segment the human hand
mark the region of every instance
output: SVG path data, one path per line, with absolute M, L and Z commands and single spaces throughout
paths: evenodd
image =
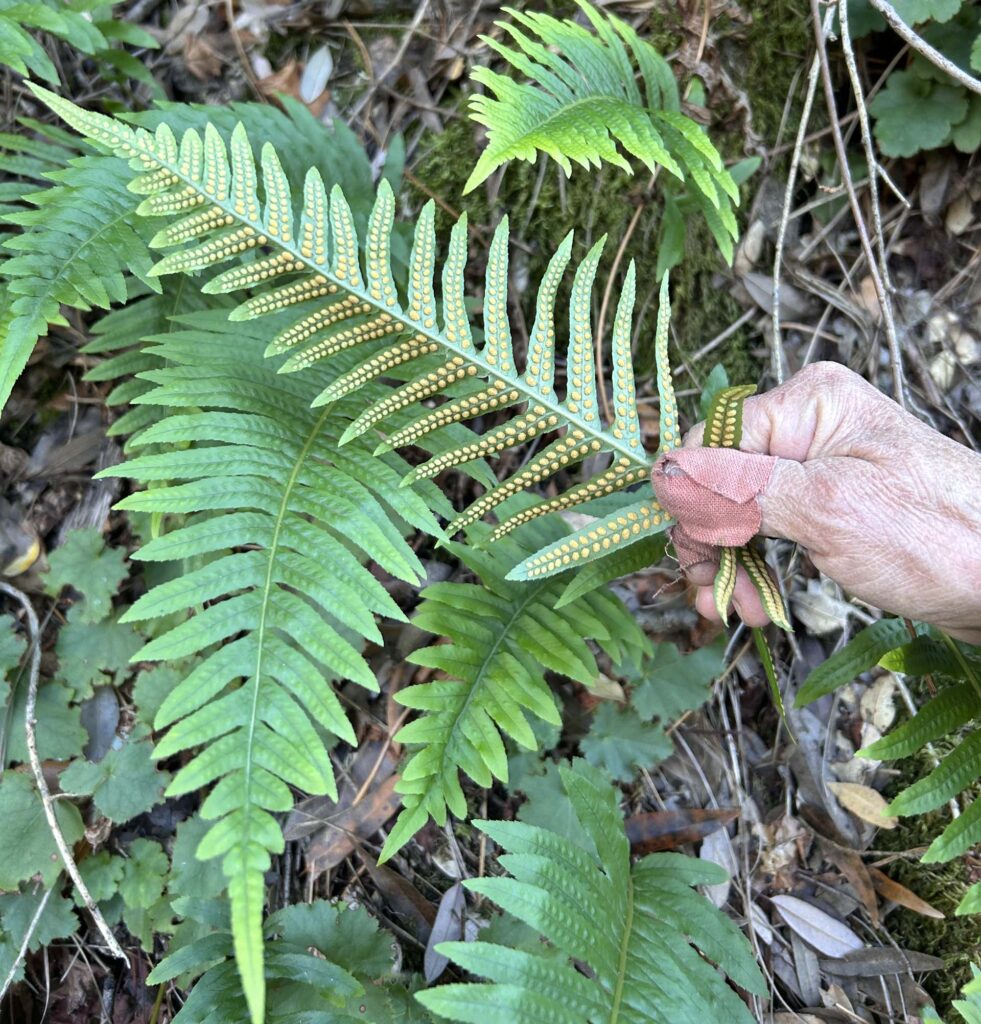
M 697 589 L 696 606 L 704 616 L 718 620 L 712 593 L 718 545 L 740 546 L 757 533 L 801 543 L 817 568 L 859 599 L 894 614 L 926 621 L 963 640 L 981 644 L 981 456 L 926 426 L 843 365 L 826 362 L 809 365 L 780 387 L 745 401 L 740 449 L 701 448 L 703 427 L 696 425 L 681 448 L 665 454 L 656 463 L 652 477 L 659 503 L 679 521 L 671 535 L 683 569 Z M 768 622 L 755 589 L 740 567 L 733 600 L 737 613 L 752 627 Z

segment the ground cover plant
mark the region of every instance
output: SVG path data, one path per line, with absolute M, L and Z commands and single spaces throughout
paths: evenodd
M 671 66 L 635 22 L 581 5 L 567 17 L 511 10 L 473 43 L 502 62 L 474 69 L 470 113 L 487 135 L 457 184 L 466 194 L 557 171 L 561 188 L 598 173 L 624 198 L 644 187 L 635 215 L 609 240 L 590 220 L 556 239 L 530 275 L 518 208 L 469 225 L 463 196 L 411 202 L 410 143 L 366 121 L 367 148 L 337 112 L 321 120 L 333 57 L 318 50 L 276 103 L 101 103 L 27 82 L 18 87 L 29 115 L 4 136 L 5 318 L 0 363 L 8 473 L 2 516 L 7 608 L 0 645 L 5 711 L 0 807 L 12 825 L 0 838 L 0 973 L 11 1020 L 43 1013 L 36 963 L 76 942 L 100 984 L 56 991 L 56 1015 L 77 1020 L 107 998 L 126 1019 L 192 1021 L 761 1020 L 776 1000 L 811 1011 L 826 995 L 875 1015 L 898 1000 L 913 1013 L 930 1000 L 910 976 L 945 962 L 882 940 L 884 912 L 899 905 L 930 919 L 943 914 L 864 859 L 875 829 L 955 803 L 956 818 L 939 822 L 923 859 L 959 873 L 947 913 L 965 918 L 979 909 L 970 860 L 976 840 L 978 653 L 920 625 L 882 617 L 845 643 L 855 609 L 806 572 L 771 569 L 762 546 L 724 550 L 714 596 L 725 617 L 737 562 L 746 567 L 779 631 L 712 644 L 663 560 L 669 520 L 647 483 L 656 452 L 678 446 L 684 424 L 707 417 L 706 445 L 738 445 L 741 403 L 758 385 L 731 382 L 722 362 L 677 396 L 673 381 L 688 358 L 671 332 L 671 279 L 683 280 L 692 247 L 708 240 L 748 293 L 763 287 L 737 227 L 740 187 L 759 162 L 720 156 L 724 132 L 702 128 L 706 89 L 725 82 L 722 65 L 701 64 Z M 80 47 L 98 81 L 158 79 L 108 40 L 143 48 L 159 39 L 94 7 L 84 20 L 103 34 Z M 50 4 L 51 16 L 4 11 L 28 40 L 0 58 L 55 85 L 46 47 L 67 36 L 81 9 Z M 793 812 L 767 823 L 758 804 L 773 783 L 757 733 L 735 723 L 756 702 L 769 741 L 785 746 L 799 793 Z M 98 416 L 56 419 L 64 388 L 49 377 L 80 365 Z M 934 743 L 950 745 L 885 806 L 881 761 L 935 756 Z M 888 256 L 865 257 L 871 296 L 892 343 Z M 804 704 L 823 696 L 824 713 L 844 719 L 837 781 L 820 753 L 827 728 Z M 972 1020 L 976 981 L 950 1007 L 971 952 L 951 948 L 952 989 L 939 1008 Z M 890 733 L 894 696 L 921 676 L 935 689 Z M 831 658 L 802 657 L 793 630 L 839 635 Z M 780 218 L 769 313 L 779 339 L 779 276 L 790 216 Z M 652 263 L 625 256 L 648 206 Z M 823 860 L 837 872 L 830 905 L 813 886 Z M 351 111 L 374 110 L 380 78 L 350 97 Z M 231 21 L 227 41 L 242 58 L 244 22 Z M 745 814 L 697 804 L 722 793 Z M 777 356 L 808 361 L 796 335 Z M 186 34 L 183 63 L 207 60 Z M 941 387 L 939 355 L 924 378 Z M 39 435 L 20 459 L 17 438 Z

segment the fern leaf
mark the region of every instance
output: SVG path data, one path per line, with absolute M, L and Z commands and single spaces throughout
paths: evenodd
M 908 721 L 874 743 L 858 752 L 858 756 L 882 760 L 908 756 L 915 753 L 928 743 L 957 730 L 975 718 L 981 718 L 981 699 L 972 685 L 967 682 L 947 687 L 927 703 Z
M 975 799 L 931 844 L 921 859 L 925 863 L 946 862 L 960 856 L 981 844 L 981 800 Z
M 321 370 L 301 378 L 276 376 L 275 364 L 263 358 L 264 333 L 229 323 L 218 311 L 185 318 L 181 328 L 151 340 L 147 353 L 166 360 L 165 368 L 145 370 L 142 378 L 152 385 L 137 401 L 175 411 L 143 431 L 133 444 L 137 449 L 158 448 L 104 472 L 162 484 L 124 499 L 121 508 L 188 515 L 184 525 L 149 542 L 137 556 L 147 561 L 194 558 L 198 566 L 152 589 L 127 611 L 128 620 L 163 619 L 165 626 L 137 656 L 141 661 L 198 654 L 197 664 L 166 698 L 157 716 L 157 728 L 170 727 L 155 751 L 160 758 L 201 747 L 175 776 L 170 794 L 181 794 L 215 783 L 201 813 L 215 822 L 197 850 L 201 858 L 220 856 L 229 881 L 234 949 L 251 1012 L 261 1018 L 263 874 L 273 853 L 282 849 L 282 832 L 272 813 L 291 807 L 290 785 L 312 793 L 334 793 L 333 773 L 318 729 L 354 743 L 355 737 L 328 680 L 348 677 L 373 690 L 376 681 L 360 652 L 362 639 L 380 640 L 374 616 L 405 617 L 361 560 L 370 558 L 411 582 L 421 575 L 420 564 L 394 524 L 401 521 L 426 530 L 439 529 L 422 496 L 399 489 L 401 462 L 394 454 L 378 460 L 360 440 L 336 456 L 338 434 L 356 406 L 313 411 L 308 405 L 327 379 Z M 223 354 L 234 337 L 235 361 Z M 331 574 L 324 576 L 322 559 L 330 559 Z M 175 624 L 166 617 L 194 612 Z
M 663 536 L 651 538 L 625 548 L 618 548 L 611 553 L 584 566 L 576 573 L 566 587 L 555 607 L 560 608 L 586 593 L 611 581 L 640 571 L 658 563 L 664 555 L 667 540 Z
M 471 118 L 487 128 L 488 142 L 463 190 L 466 194 L 511 159 L 534 160 L 540 152 L 552 156 L 569 175 L 574 162 L 588 168 L 607 162 L 629 172 L 632 168 L 621 150 L 642 161 L 653 174 L 661 166 L 681 182 L 689 184 L 727 260 L 731 262 L 732 240 L 739 236 L 731 206 L 739 201 L 738 188 L 722 164 L 720 156 L 699 126 L 679 112 L 677 88 L 670 70 L 659 53 L 617 17 L 601 14 L 584 0 L 576 0 L 597 33 L 546 14 L 504 9 L 514 21 L 496 23 L 511 39 L 513 47 L 487 37 L 481 39 L 529 82 L 521 84 L 485 67 L 475 67 L 471 77 L 488 91 L 471 96 Z M 645 85 L 642 91 L 636 83 L 637 68 Z
M 417 746 L 404 767 L 399 787 L 405 808 L 382 853 L 385 859 L 425 822 L 427 812 L 443 823 L 447 808 L 457 817 L 466 817 L 466 801 L 458 779 L 458 766 L 479 785 L 489 786 L 494 778 L 507 779 L 507 761 L 499 730 L 530 750 L 538 747 L 527 719 L 528 713 L 557 726 L 558 711 L 543 674 L 549 669 L 591 685 L 598 671 L 587 641 L 593 640 L 617 662 L 626 650 L 636 656 L 646 649 L 646 640 L 621 603 L 608 592 L 592 592 L 560 608 L 554 607 L 563 588 L 559 581 L 543 581 L 530 585 L 510 585 L 502 576 L 522 551 L 512 539 L 505 539 L 484 552 L 452 543 L 449 550 L 480 576 L 484 584 L 442 583 L 426 588 L 413 625 L 451 640 L 413 653 L 408 661 L 444 672 L 445 678 L 403 689 L 396 698 L 404 705 L 427 713 L 399 731 L 397 741 Z M 562 530 L 538 523 L 534 529 L 540 540 Z
M 736 549 L 731 547 L 722 547 L 719 552 L 720 560 L 719 567 L 714 581 L 713 592 L 715 606 L 724 624 L 728 624 L 728 610 L 735 589 L 737 564 Z
M 465 229 L 454 229 L 443 276 L 442 324 L 438 323 L 433 284 L 437 262 L 429 207 L 420 217 L 410 260 L 410 285 L 403 303 L 393 292 L 384 254 L 390 253 L 393 197 L 387 182 L 381 182 L 369 224 L 364 268 L 354 216 L 340 188 L 332 188 L 329 200 L 317 171 L 307 173 L 295 239 L 281 237 L 288 219 L 280 195 L 275 220 L 279 236 L 271 233 L 273 207 L 259 203 L 255 166 L 244 129 L 236 129 L 227 148 L 215 132 L 206 133 L 202 145 L 193 129 L 179 142 L 163 123 L 153 133 L 86 111 L 35 86 L 38 95 L 82 133 L 130 160 L 142 172 L 143 210 L 183 217 L 182 225 L 200 226 L 203 233 L 155 266 L 154 273 L 205 269 L 260 249 L 265 255 L 209 281 L 205 290 L 224 291 L 278 282 L 243 302 L 231 315 L 238 323 L 292 309 L 292 317 L 276 330 L 268 352 L 292 351 L 281 372 L 310 368 L 361 345 L 369 346 L 370 355 L 320 394 L 317 403 L 333 402 L 407 362 L 429 367 L 398 389 L 365 406 L 341 437 L 346 443 L 377 424 L 401 418 L 390 440 L 400 443 L 427 443 L 428 432 L 491 408 L 516 407 L 515 414 L 486 448 L 454 448 L 412 475 L 416 479 L 508 447 L 557 429 L 565 433 L 527 466 L 456 519 L 451 528 L 461 528 L 524 487 L 538 483 L 596 453 L 609 453 L 615 466 L 596 486 L 574 489 L 542 511 L 567 508 L 596 496 L 627 488 L 646 477 L 651 465 L 640 443 L 628 346 L 634 287 L 633 270 L 629 270 L 614 322 L 616 419 L 605 429 L 596 410 L 589 292 L 600 253 L 597 245 L 578 268 L 571 306 L 567 389 L 563 400 L 554 394 L 555 292 L 572 240 L 564 240 L 543 281 L 534 330 L 542 351 L 532 350 L 523 374 L 515 367 L 507 318 L 507 223 L 501 222 L 492 244 L 484 286 L 484 345 L 475 351 L 464 308 Z M 457 396 L 407 422 L 403 411 L 473 378 L 483 383 L 468 399 Z M 282 191 L 284 182 L 268 149 L 263 162 L 270 189 Z M 663 529 L 663 514 L 651 500 L 653 532 Z M 379 354 L 373 347 L 387 339 L 387 349 Z
M 942 805 L 963 791 L 981 775 L 981 730 L 974 730 L 925 777 L 907 788 L 892 801 L 889 807 L 889 813 L 907 816 L 926 812 Z
M 508 573 L 508 580 L 528 580 L 550 576 L 609 553 L 613 548 L 621 548 L 666 530 L 674 522 L 656 501 L 647 499 L 625 507 L 545 547 L 520 563 Z
M 10 255 L 0 266 L 0 273 L 6 281 L 7 301 L 0 329 L 0 409 L 36 345 L 51 324 L 64 324 L 61 305 L 86 310 L 96 307 L 106 308 L 127 298 L 126 273 L 133 273 L 149 284 L 150 263 L 146 250 L 147 224 L 132 213 L 132 198 L 125 189 L 131 175 L 124 162 L 104 156 L 87 156 L 75 160 L 63 170 L 52 170 L 45 176 L 58 182 L 46 190 L 29 192 L 24 199 L 37 209 L 7 213 L 3 221 L 24 229 L 3 244 Z
M 71 44 L 78 51 L 124 68 L 127 73 L 144 81 L 153 79 L 140 63 L 122 51 L 112 48 L 112 39 L 117 38 L 142 47 L 157 48 L 159 44 L 156 39 L 134 25 L 127 25 L 124 33 L 119 31 L 119 21 L 112 19 L 110 10 L 113 4 L 85 0 L 68 5 L 54 0 L 33 0 L 29 3 L 7 1 L 0 10 L 0 62 L 26 77 L 32 74 L 57 85 L 59 77 L 54 64 L 39 41 L 32 36 L 30 30 L 44 32 Z
M 580 833 L 578 843 L 524 822 L 475 822 L 478 827 L 507 851 L 499 860 L 512 877 L 473 879 L 464 885 L 491 899 L 542 934 L 565 959 L 557 959 L 553 951 L 512 950 L 486 942 L 442 943 L 437 949 L 466 970 L 489 979 L 487 983 L 443 985 L 417 994 L 419 1001 L 438 1015 L 463 1022 L 507 1021 L 516 1024 L 602 1020 L 615 1024 L 699 1024 L 710 1019 L 749 1023 L 752 1016 L 710 961 L 714 962 L 738 984 L 758 994 L 766 991 L 744 936 L 692 886 L 716 881 L 723 874 L 715 865 L 674 854 L 653 854 L 633 866 L 614 790 L 598 772 L 581 762 L 559 769 Z M 570 961 L 586 964 L 589 971 L 579 971 Z
M 863 630 L 810 674 L 799 691 L 795 702 L 797 706 L 805 705 L 849 682 L 861 673 L 873 667 L 884 654 L 909 640 L 909 634 L 902 619 L 889 618 L 879 620 Z

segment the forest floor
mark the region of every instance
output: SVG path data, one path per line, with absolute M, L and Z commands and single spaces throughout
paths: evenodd
M 728 667 L 706 704 L 671 727 L 675 753 L 622 785 L 635 852 L 678 849 L 718 862 L 733 878 L 710 897 L 746 927 L 777 994 L 767 1021 L 910 1021 L 929 999 L 946 1012 L 978 951 L 977 925 L 952 911 L 981 871 L 976 855 L 938 866 L 918 862 L 944 815 L 905 819 L 892 830 L 876 829 L 830 794 L 827 777 L 890 796 L 930 767 L 927 758 L 891 767 L 853 757 L 857 749 L 908 715 L 922 694 L 884 669 L 790 717 L 796 740 L 782 727 L 749 635 L 738 627 L 724 639 Z M 493 57 L 479 37 L 500 35 L 496 2 L 327 0 L 317 3 L 264 0 L 137 0 L 116 10 L 161 43 L 141 57 L 166 99 L 206 104 L 294 97 L 321 119 L 341 118 L 363 139 L 375 162 L 404 145 L 404 209 L 411 217 L 429 197 L 437 203 L 439 237 L 465 207 L 480 246 L 506 211 L 512 227 L 513 329 L 520 338 L 533 314 L 533 286 L 559 241 L 573 226 L 590 240 L 608 233 L 619 261 L 638 263 L 636 358 L 645 428 L 658 431 L 653 347 L 659 207 L 656 191 L 608 167 L 565 175 L 550 161 L 511 165 L 464 198 L 461 190 L 482 145 L 481 129 L 467 117 L 468 72 Z M 853 161 L 857 199 L 866 227 L 873 217 L 859 126 L 839 49 L 827 42 L 839 109 L 829 112 L 821 89 L 799 154 L 793 155 L 816 40 L 806 4 L 789 0 L 752 4 L 726 0 L 612 0 L 604 5 L 659 46 L 689 89 L 686 111 L 710 129 L 728 163 L 755 157 L 740 211 L 741 242 L 728 269 L 703 230 L 689 231 L 685 259 L 674 279 L 674 378 L 687 426 L 698 420 L 698 397 L 718 364 L 733 383 L 761 381 L 761 390 L 819 358 L 842 361 L 891 394 L 892 375 L 880 303 L 835 160 L 833 121 Z M 949 146 L 883 164 L 896 187 L 878 189 L 897 323 L 914 411 L 942 431 L 976 450 L 981 412 L 981 163 Z M 282 899 L 357 898 L 406 939 L 408 960 L 420 961 L 431 935 L 441 894 L 460 873 L 457 842 L 476 848 L 480 837 L 428 825 L 410 846 L 411 880 L 362 863 L 359 851 L 391 816 L 400 751 L 391 738 L 403 712 L 391 699 L 398 687 L 423 676 L 395 656 L 379 662 L 383 697 L 355 726 L 363 745 L 343 766 L 353 786 L 340 807 L 319 799 L 299 805 L 288 822 Z M 106 512 L 119 491 L 89 482 L 93 471 L 120 458 L 115 442 L 106 439 L 108 385 L 80 379 L 91 361 L 77 354 L 86 319 L 73 314 L 68 329 L 44 343 L 15 390 L 0 430 L 7 480 L 29 464 L 30 486 L 6 486 L 3 514 L 8 524 L 26 518 L 50 549 L 66 522 L 98 528 L 120 545 L 130 536 L 123 515 Z M 105 957 L 76 940 L 28 957 L 29 983 L 15 990 L 0 1010 L 4 1023 L 104 1020 L 164 1024 L 176 1009 L 168 992 L 161 1007 L 121 985 L 116 1010 L 88 994 L 71 965 L 80 960 L 97 980 L 112 971 Z M 777 545 L 787 598 L 800 629 L 775 652 L 788 693 L 873 616 L 816 573 L 789 545 Z M 617 581 L 615 588 L 652 640 L 694 650 L 717 642 L 721 631 L 698 617 L 674 567 L 668 562 Z M 833 976 L 808 939 L 824 920 L 772 915 L 776 894 L 818 898 L 856 935 L 895 950 L 890 964 L 871 956 L 847 978 Z M 555 752 L 572 756 L 598 704 L 624 700 L 630 682 L 608 677 L 597 691 L 562 683 L 566 723 Z M 859 70 L 868 95 L 902 53 L 898 41 L 880 32 L 859 42 Z M 65 94 L 82 104 L 101 98 L 106 87 L 92 67 L 56 47 Z M 145 833 L 166 842 L 187 808 L 172 801 L 128 824 L 125 839 Z M 549 798 L 536 768 L 528 793 L 496 787 L 485 800 L 495 817 L 513 816 L 524 795 Z M 779 337 L 774 330 L 773 268 L 778 239 L 784 248 Z M 25 112 L 22 87 L 7 78 L 6 130 Z M 572 3 L 516 1 L 515 6 L 571 17 Z M 112 92 L 118 104 L 150 105 L 151 89 Z M 419 640 L 391 632 L 392 650 L 410 650 Z M 914 974 L 902 969 L 908 952 L 927 954 Z M 416 593 L 398 597 L 410 613 Z

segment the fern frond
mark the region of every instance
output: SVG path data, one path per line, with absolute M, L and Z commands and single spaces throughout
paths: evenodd
M 415 582 L 423 570 L 395 523 L 438 533 L 437 522 L 421 495 L 398 488 L 404 465 L 394 453 L 379 460 L 361 440 L 337 454 L 338 432 L 355 413 L 355 404 L 314 411 L 309 402 L 328 378 L 322 369 L 300 378 L 276 376 L 274 363 L 262 357 L 265 335 L 247 325 L 230 325 L 220 310 L 184 318 L 179 329 L 153 339 L 147 352 L 165 361 L 162 368 L 144 371 L 142 378 L 155 386 L 133 400 L 173 411 L 138 435 L 134 447 L 166 446 L 103 472 L 161 484 L 123 499 L 119 508 L 187 517 L 180 526 L 148 543 L 135 557 L 148 561 L 184 559 L 189 568 L 180 576 L 154 587 L 125 613 L 128 621 L 164 619 L 161 629 L 136 657 L 143 661 L 196 656 L 196 666 L 166 698 L 156 718 L 157 729 L 170 728 L 155 750 L 160 759 L 201 746 L 175 776 L 168 792 L 174 796 L 214 784 L 201 813 L 215 822 L 197 850 L 201 858 L 221 856 L 229 884 L 235 952 L 251 1011 L 261 1019 L 263 873 L 284 841 L 273 813 L 291 808 L 290 785 L 311 793 L 336 793 L 321 730 L 353 743 L 356 737 L 327 681 L 346 678 L 375 690 L 375 677 L 360 652 L 364 640 L 381 642 L 374 616 L 405 617 L 362 561 L 370 559 L 394 575 Z
M 131 176 L 124 162 L 110 157 L 91 155 L 73 160 L 68 167 L 45 174 L 57 182 L 52 188 L 28 193 L 24 198 L 37 209 L 7 213 L 2 220 L 23 229 L 4 243 L 4 248 L 11 254 L 0 266 L 0 274 L 5 279 L 9 305 L 5 313 L 0 340 L 0 409 L 5 403 L 16 379 L 23 369 L 38 339 L 46 334 L 50 324 L 65 325 L 61 305 L 86 310 L 124 301 L 127 297 L 126 276 L 131 273 L 149 283 L 148 273 L 152 262 L 145 246 L 148 235 L 146 221 L 134 215 L 126 184 Z
M 98 57 L 104 54 L 107 64 L 114 64 L 144 81 L 153 79 L 140 63 L 119 50 L 111 50 L 113 41 L 118 40 L 147 48 L 156 48 L 160 45 L 155 38 L 133 24 L 112 18 L 110 8 L 115 5 L 113 0 L 75 0 L 70 4 L 55 0 L 32 0 L 28 3 L 17 0 L 5 0 L 0 6 L 0 62 L 25 76 L 33 74 L 55 85 L 59 80 L 56 68 L 40 43 L 29 30 L 45 32 L 68 43 L 83 54 Z
M 522 585 L 507 582 L 503 574 L 524 552 L 513 539 L 504 538 L 485 550 L 450 543 L 450 552 L 481 577 L 481 584 L 439 583 L 426 588 L 412 624 L 449 640 L 409 654 L 408 661 L 440 671 L 445 677 L 401 690 L 396 699 L 405 706 L 427 713 L 399 730 L 397 741 L 416 747 L 404 767 L 398 789 L 403 795 L 404 809 L 386 843 L 382 858 L 392 855 L 431 815 L 442 825 L 448 811 L 464 819 L 468 806 L 457 775 L 460 768 L 479 786 L 489 787 L 495 779 L 507 781 L 507 757 L 500 732 L 527 749 L 538 749 L 527 713 L 559 726 L 559 712 L 544 675 L 548 670 L 591 686 L 599 672 L 588 642 L 594 642 L 618 664 L 625 656 L 638 662 L 649 644 L 623 604 L 606 589 L 594 590 L 556 608 L 565 584 L 560 580 L 544 580 Z M 563 532 L 563 526 L 538 523 L 531 539 L 540 543 Z
M 475 67 L 471 77 L 490 92 L 471 96 L 471 118 L 487 128 L 488 142 L 463 190 L 466 194 L 511 159 L 534 160 L 540 152 L 549 155 L 570 175 L 573 161 L 586 168 L 608 162 L 630 173 L 631 167 L 624 153 L 641 160 L 652 173 L 662 167 L 685 185 L 704 214 L 726 259 L 732 261 L 732 241 L 739 235 L 732 207 L 739 202 L 738 188 L 722 164 L 720 156 L 699 126 L 680 112 L 677 88 L 671 69 L 657 51 L 619 18 L 602 14 L 584 0 L 576 0 L 597 34 L 572 22 L 541 13 L 504 8 L 514 21 L 495 24 L 514 41 L 512 47 L 485 36 L 481 40 L 530 81 L 521 84 L 485 67 Z
M 722 880 L 725 874 L 716 865 L 675 854 L 652 854 L 633 866 L 615 791 L 597 771 L 578 761 L 573 767 L 560 766 L 563 783 L 582 832 L 578 842 L 521 822 L 479 821 L 475 825 L 507 851 L 499 861 L 513 876 L 476 879 L 463 883 L 472 891 L 484 895 L 542 934 L 552 948 L 531 951 L 512 949 L 489 942 L 444 942 L 436 948 L 466 970 L 488 979 L 486 983 L 442 985 L 416 995 L 429 1010 L 451 1020 L 479 1024 L 579 1024 L 592 1019 L 618 1024 L 704 1024 L 707 1020 L 749 1024 L 753 1018 L 712 962 L 738 984 L 760 995 L 766 991 L 747 942 L 734 925 L 692 887 Z M 585 972 L 571 961 L 588 966 Z
M 302 204 L 289 227 L 282 198 L 287 187 L 274 153 L 267 144 L 262 160 L 264 202 L 259 195 L 259 176 L 245 130 L 237 127 L 228 146 L 213 129 L 185 132 L 180 143 L 164 122 L 151 134 L 79 108 L 35 86 L 38 95 L 82 133 L 128 159 L 143 172 L 133 187 L 146 196 L 139 211 L 185 219 L 181 234 L 201 229 L 195 243 L 163 258 L 153 274 L 209 268 L 234 260 L 237 266 L 206 283 L 205 291 L 218 293 L 263 285 L 275 270 L 274 284 L 241 304 L 231 315 L 239 323 L 297 306 L 294 318 L 271 338 L 268 353 L 290 353 L 280 372 L 297 371 L 374 342 L 370 356 L 322 391 L 315 405 L 334 400 L 388 373 L 402 361 L 419 362 L 423 372 L 362 410 L 340 439 L 346 442 L 425 400 L 475 378 L 485 383 L 469 401 L 452 399 L 395 431 L 395 440 L 427 444 L 428 431 L 497 408 L 517 408 L 512 419 L 483 444 L 463 446 L 443 454 L 439 466 L 457 465 L 559 430 L 565 432 L 511 478 L 501 482 L 448 525 L 451 534 L 497 507 L 504 499 L 582 461 L 586 456 L 608 453 L 613 463 L 599 479 L 546 504 L 540 512 L 569 507 L 646 481 L 651 465 L 641 443 L 629 347 L 635 271 L 628 270 L 616 315 L 613 345 L 615 421 L 606 428 L 599 421 L 595 397 L 590 294 L 600 253 L 597 245 L 578 268 L 573 286 L 566 394 L 560 400 L 554 389 L 555 340 L 554 287 L 566 257 L 562 247 L 539 298 L 536 326 L 541 352 L 533 347 L 523 374 L 514 364 L 507 318 L 507 222 L 498 227 L 489 256 L 484 289 L 484 345 L 476 349 L 466 317 L 463 287 L 465 228 L 455 230 L 444 269 L 442 302 L 437 304 L 434 293 L 436 250 L 431 208 L 420 215 L 410 260 L 409 290 L 403 298 L 394 293 L 388 265 L 393 197 L 387 182 L 381 183 L 369 223 L 364 265 L 354 216 L 343 193 L 335 186 L 329 197 L 315 168 L 305 175 Z M 629 536 L 633 539 L 663 531 L 670 521 L 663 513 Z M 260 251 L 280 258 L 274 264 L 264 256 L 242 268 L 242 255 Z

